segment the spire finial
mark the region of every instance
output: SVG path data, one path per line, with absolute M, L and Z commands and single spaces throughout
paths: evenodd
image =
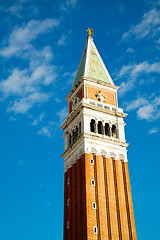
M 90 30 L 88 27 L 87 33 L 88 31 L 88 36 L 94 35 L 93 34 L 93 29 L 91 28 Z

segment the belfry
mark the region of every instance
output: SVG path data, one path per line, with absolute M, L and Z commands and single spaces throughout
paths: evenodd
M 93 29 L 88 29 L 88 35 L 85 47 L 75 79 L 71 91 L 66 99 L 68 102 L 68 116 L 65 120 L 61 128 L 64 130 L 65 150 L 62 156 L 64 158 L 65 170 L 64 197 L 64 240 L 137 240 L 136 233 L 131 192 L 128 168 L 127 151 L 126 149 L 128 145 L 125 140 L 124 119 L 127 115 L 123 111 L 123 109 L 118 107 L 117 95 L 117 91 L 119 87 L 115 86 L 97 50 L 92 37 L 93 33 Z

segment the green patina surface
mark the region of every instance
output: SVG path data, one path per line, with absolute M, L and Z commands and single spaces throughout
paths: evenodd
M 102 65 L 93 47 L 91 47 L 91 52 L 89 66 L 89 77 L 104 81 L 110 83 L 110 81 L 104 70 Z
M 108 83 L 110 83 L 110 81 L 97 55 L 92 45 L 91 49 L 90 58 L 89 66 L 89 70 L 88 77 L 95 78 L 95 79 L 104 81 Z M 73 86 L 73 87 L 78 83 L 82 76 L 84 76 L 85 65 L 86 55 L 86 48 L 85 48 L 79 68 L 77 72 Z
M 86 53 L 86 49 L 85 48 L 82 58 L 78 71 L 74 82 L 74 86 L 75 86 L 84 74 L 85 64 Z

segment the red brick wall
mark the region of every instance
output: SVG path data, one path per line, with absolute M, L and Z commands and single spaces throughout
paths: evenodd
M 102 156 L 98 156 L 91 154 L 83 154 L 72 166 L 65 174 L 64 205 L 64 240 L 137 240 L 136 233 L 130 186 L 128 170 L 128 164 L 119 160 L 114 160 L 111 158 L 106 158 Z M 94 225 L 98 227 L 98 234 L 94 234 L 93 229 Z M 96 201 L 97 209 L 92 209 L 92 203 Z M 93 178 L 95 181 L 95 186 L 90 185 Z M 89 162 L 92 157 L 94 160 L 94 165 Z M 67 229 L 67 221 L 69 221 L 69 229 Z M 67 200 L 69 198 L 69 205 L 67 208 Z M 67 185 L 67 180 L 69 177 L 69 185 Z

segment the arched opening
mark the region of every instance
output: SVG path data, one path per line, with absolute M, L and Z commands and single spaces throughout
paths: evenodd
M 107 123 L 105 123 L 105 134 L 106 136 L 110 136 L 110 131 L 109 124 Z
M 93 118 L 90 123 L 90 130 L 91 132 L 95 132 L 95 120 Z
M 112 125 L 112 137 L 116 137 L 116 134 L 117 130 L 116 125 Z
M 98 121 L 98 134 L 102 134 L 102 128 L 103 126 L 101 121 Z
M 78 126 L 76 126 L 75 138 L 77 139 L 78 137 Z
M 69 147 L 71 144 L 72 138 L 72 134 L 70 132 L 69 137 Z
M 79 137 L 81 134 L 81 122 L 79 122 Z
M 73 142 L 75 141 L 75 134 L 76 136 L 74 128 L 72 132 Z

